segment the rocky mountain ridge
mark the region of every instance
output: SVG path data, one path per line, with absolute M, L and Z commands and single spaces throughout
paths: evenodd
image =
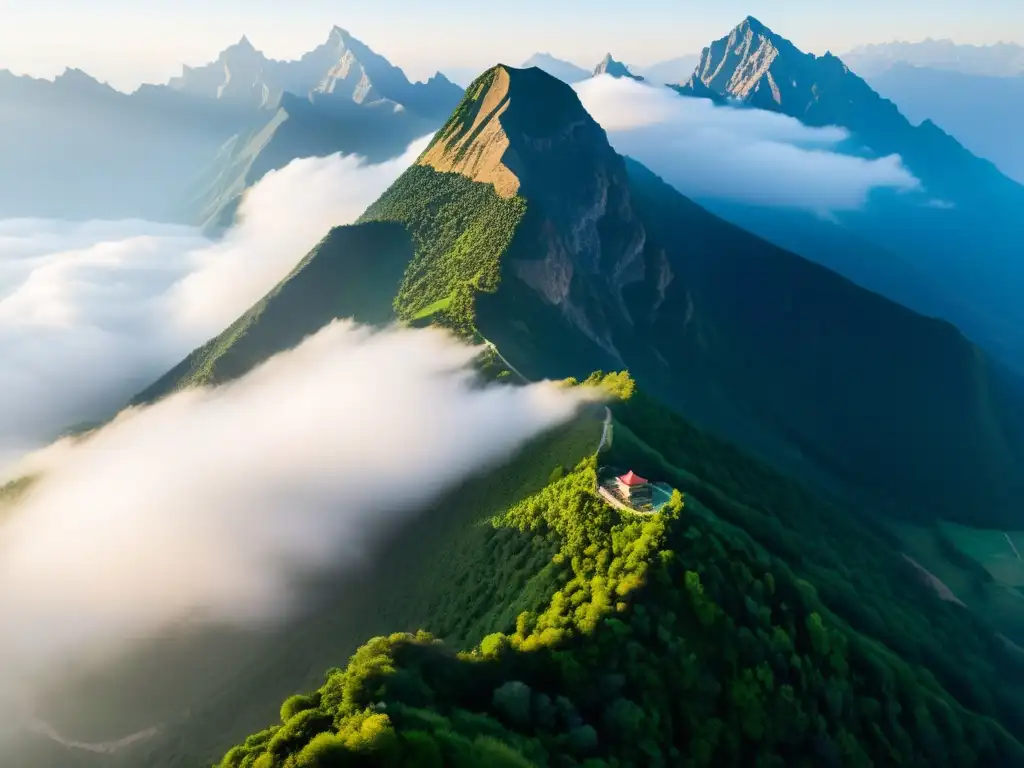
M 593 76 L 598 76 L 604 74 L 617 78 L 627 78 L 639 81 L 644 81 L 643 77 L 632 73 L 626 65 L 612 57 L 611 53 L 607 53 L 603 59 L 596 65 L 593 71 Z
M 331 31 L 326 41 L 297 59 L 285 61 L 269 59 L 244 36 L 238 42 L 224 50 L 215 61 L 200 67 L 184 67 L 182 74 L 169 82 L 168 87 L 175 90 L 216 99 L 233 101 L 264 109 L 276 108 L 285 92 L 314 99 L 337 98 L 350 100 L 360 104 L 388 100 L 427 114 L 446 114 L 461 95 L 461 89 L 438 72 L 426 82 L 411 83 L 402 71 L 345 30 L 336 26 Z

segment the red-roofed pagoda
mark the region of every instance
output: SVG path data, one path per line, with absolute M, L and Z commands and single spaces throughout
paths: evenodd
M 624 500 L 637 507 L 652 503 L 652 493 L 649 481 L 630 470 L 625 474 L 616 478 L 617 482 L 617 490 Z

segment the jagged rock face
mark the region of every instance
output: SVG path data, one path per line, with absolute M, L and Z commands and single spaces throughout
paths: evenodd
M 493 184 L 498 194 L 508 197 L 519 193 L 527 199 L 530 209 L 541 212 L 549 226 L 539 227 L 547 237 L 559 237 L 564 245 L 552 251 L 569 253 L 576 268 L 593 275 L 604 275 L 626 280 L 636 273 L 628 268 L 643 246 L 644 234 L 629 205 L 628 181 L 621 158 L 611 149 L 603 129 L 586 113 L 572 89 L 538 69 L 520 70 L 499 65 L 472 84 L 462 104 L 418 162 L 442 171 L 461 173 L 474 180 Z
M 478 182 L 491 183 L 500 196 L 520 195 L 527 200 L 526 246 L 514 249 L 510 256 L 512 273 L 551 304 L 557 305 L 577 327 L 610 352 L 613 348 L 605 330 L 609 308 L 619 311 L 621 321 L 630 321 L 620 294 L 626 284 L 644 279 L 645 230 L 631 208 L 628 180 L 623 160 L 610 148 L 604 131 L 586 112 L 569 86 L 536 68 L 521 70 L 500 66 L 489 71 L 471 85 L 462 104 L 418 162 L 441 171 L 460 173 Z M 601 294 L 602 302 L 585 302 L 585 298 Z M 604 310 L 584 309 L 580 300 Z
M 171 88 L 194 95 L 225 100 L 261 108 L 277 108 L 284 92 L 314 98 L 349 99 L 361 105 L 391 100 L 432 117 L 448 113 L 461 96 L 461 89 L 438 73 L 426 83 L 411 83 L 402 71 L 343 29 L 335 27 L 325 42 L 295 61 L 280 61 L 269 59 L 253 47 L 245 37 L 222 53 L 216 62 L 198 68 L 184 67 L 182 75 L 168 82 Z
M 700 61 L 691 79 L 676 90 L 687 95 L 709 98 L 731 97 L 762 109 L 781 112 L 811 125 L 842 125 L 856 131 L 902 132 L 909 126 L 893 104 L 883 99 L 836 57 L 828 53 L 820 57 L 800 51 L 791 42 L 776 34 L 751 16 L 726 35 L 703 50 Z
M 771 73 L 772 65 L 778 60 L 782 41 L 749 16 L 727 36 L 716 41 L 703 51 L 697 71 L 700 80 L 713 90 L 730 94 L 736 98 L 745 99 L 766 83 L 769 88 L 778 87 Z
M 317 88 L 315 92 L 350 99 L 358 103 L 374 101 L 380 98 L 365 68 L 360 64 L 351 51 L 346 51 L 337 64 L 328 71 L 327 75 Z
M 240 41 L 224 50 L 216 61 L 204 66 L 194 68 L 185 66 L 180 77 L 172 78 L 169 84 L 171 88 L 193 95 L 240 103 L 259 108 L 276 107 L 282 89 L 275 81 L 273 69 L 275 64 L 254 48 L 245 36 Z

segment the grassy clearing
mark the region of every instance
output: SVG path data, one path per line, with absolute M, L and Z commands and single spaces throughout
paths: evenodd
M 449 295 L 425 307 L 414 314 L 410 319 L 413 321 L 424 319 L 433 315 L 445 309 L 451 304 L 452 296 Z

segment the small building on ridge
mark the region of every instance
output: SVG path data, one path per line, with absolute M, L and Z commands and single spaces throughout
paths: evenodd
M 652 490 L 649 481 L 630 470 L 625 474 L 616 478 L 617 491 L 626 502 L 635 507 L 641 507 L 652 504 Z

